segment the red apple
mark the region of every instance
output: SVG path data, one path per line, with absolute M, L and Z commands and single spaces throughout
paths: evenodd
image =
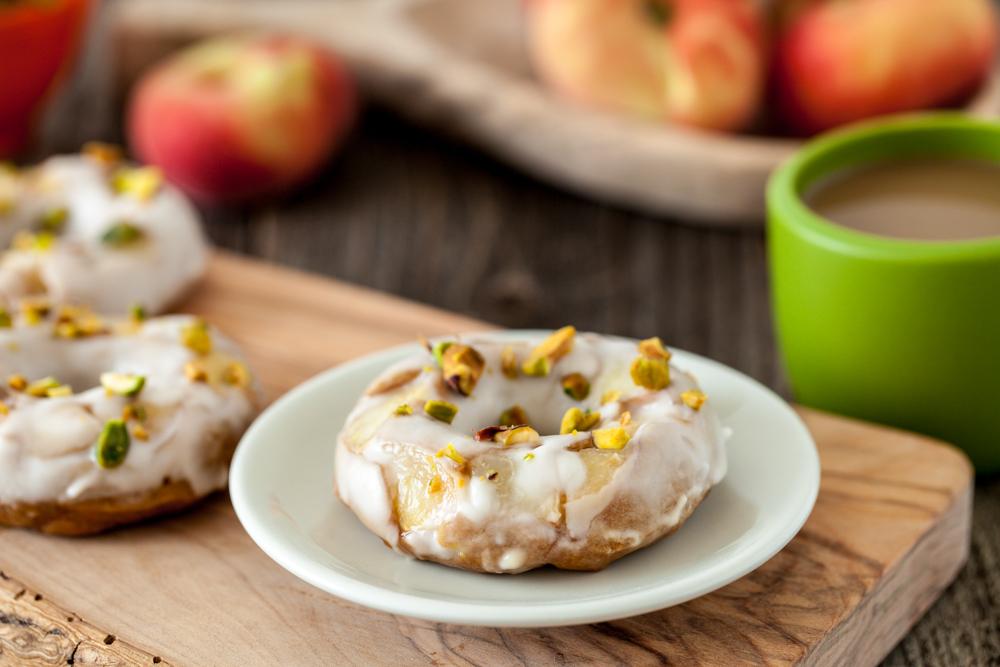
M 556 91 L 580 103 L 642 117 L 713 129 L 729 130 L 744 127 L 756 114 L 762 95 L 765 65 L 762 19 L 752 0 L 526 0 L 529 49 L 537 74 Z
M 286 192 L 312 176 L 343 141 L 358 114 L 356 88 L 344 63 L 331 52 L 301 38 L 284 35 L 249 35 L 224 37 L 202 42 L 174 55 L 143 76 L 131 96 L 127 114 L 127 130 L 131 148 L 140 160 L 161 167 L 167 178 L 197 200 L 238 202 Z
M 775 56 L 775 84 L 778 107 L 793 129 L 801 133 L 811 133 L 871 116 L 952 104 L 974 92 L 994 60 L 998 36 L 996 10 L 990 0 L 793 0 L 783 5 Z

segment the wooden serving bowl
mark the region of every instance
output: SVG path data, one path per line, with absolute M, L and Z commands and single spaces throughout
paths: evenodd
M 348 58 L 369 97 L 411 118 L 468 141 L 505 162 L 536 177 L 584 196 L 658 215 L 673 215 L 705 225 L 763 227 L 764 187 L 771 171 L 802 144 L 796 139 L 715 133 L 641 121 L 570 105 L 555 97 L 532 76 L 524 46 L 520 0 L 257 0 L 253 3 L 239 0 L 123 0 L 117 9 L 124 80 L 128 81 L 159 56 L 185 42 L 227 30 L 254 28 L 285 29 L 317 36 Z M 967 109 L 983 117 L 1000 117 L 1000 71 L 995 69 Z
M 49 2 L 16 2 L 12 5 L 0 5 L 0 158 L 12 157 L 27 148 L 34 122 L 54 85 L 73 60 L 91 0 L 53 0 Z

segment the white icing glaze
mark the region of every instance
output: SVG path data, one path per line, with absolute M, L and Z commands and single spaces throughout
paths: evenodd
M 51 326 L 0 328 L 0 369 L 3 378 L 16 373 L 32 380 L 52 375 L 78 392 L 66 397 L 40 398 L 7 389 L 3 398 L 8 413 L 0 418 L 0 503 L 70 502 L 83 499 L 112 497 L 155 488 L 166 478 L 188 482 L 197 496 L 226 486 L 229 461 L 212 459 L 222 441 L 237 438 L 254 418 L 260 398 L 259 385 L 246 388 L 219 383 L 194 382 L 184 375 L 183 365 L 199 356 L 181 343 L 181 329 L 197 319 L 187 315 L 156 318 L 131 328 L 131 332 L 70 339 L 53 337 Z M 119 419 L 128 403 L 140 404 L 147 411 L 147 441 L 132 435 L 127 456 L 121 466 L 107 470 L 97 465 L 92 450 L 106 421 Z M 145 385 L 134 399 L 110 394 L 99 384 L 99 375 L 106 370 L 145 376 Z M 212 329 L 212 354 L 205 359 L 243 359 L 233 342 Z M 129 422 L 130 431 L 138 422 Z
M 500 358 L 505 347 L 511 347 L 520 363 L 545 337 L 516 341 L 488 334 L 462 338 L 485 358 L 485 370 L 469 397 L 448 389 L 431 354 L 422 352 L 384 371 L 371 387 L 410 372 L 417 376 L 391 391 L 361 397 L 338 438 L 336 483 L 338 494 L 365 524 L 399 552 L 462 567 L 497 572 L 518 572 L 551 562 L 561 566 L 594 569 L 675 529 L 726 472 L 725 435 L 709 399 L 699 411 L 684 405 L 680 394 L 697 386 L 693 378 L 671 365 L 671 384 L 662 391 L 649 391 L 635 384 L 628 369 L 638 353 L 635 341 L 578 333 L 571 352 L 560 359 L 546 379 L 521 375 L 514 381 L 502 374 Z M 572 406 L 601 413 L 596 429 L 616 428 L 624 411 L 631 412 L 630 440 L 621 451 L 594 449 L 589 433 L 557 435 L 563 414 Z M 472 432 L 498 423 L 501 412 L 518 404 L 541 436 L 539 442 L 506 447 L 472 439 Z M 564 394 L 560 379 L 571 373 L 582 373 L 591 383 L 590 395 L 581 402 Z M 421 408 L 432 398 L 455 404 L 459 410 L 451 425 L 431 418 Z M 425 480 L 437 473 L 445 488 L 428 494 Z M 461 464 L 439 454 L 450 443 L 465 462 Z M 423 511 L 414 511 L 403 496 L 423 496 Z M 620 392 L 620 399 L 601 406 L 602 395 L 610 391 Z M 414 408 L 411 415 L 394 415 L 395 407 L 405 403 Z M 493 481 L 484 473 L 499 472 Z M 594 555 L 604 549 L 606 560 Z
M 109 167 L 96 160 L 80 155 L 54 157 L 19 175 L 0 171 L 0 247 L 7 248 L 18 231 L 35 231 L 44 215 L 62 207 L 69 213 L 56 241 L 46 250 L 9 250 L 0 257 L 0 305 L 11 303 L 29 294 L 45 291 L 53 302 L 86 304 L 101 313 L 122 314 L 134 303 L 142 304 L 151 314 L 165 311 L 205 270 L 209 249 L 201 230 L 198 215 L 187 199 L 177 189 L 165 184 L 148 201 L 114 191 L 109 185 Z M 108 247 L 100 239 L 110 227 L 124 221 L 144 232 L 144 240 L 126 248 Z

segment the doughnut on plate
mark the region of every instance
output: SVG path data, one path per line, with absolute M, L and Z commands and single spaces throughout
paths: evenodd
M 699 356 L 674 350 L 673 364 L 693 374 L 713 402 L 723 425 L 734 431 L 726 444 L 729 472 L 681 528 L 669 538 L 621 558 L 599 572 L 575 572 L 546 567 L 515 575 L 476 573 L 403 557 L 385 546 L 333 493 L 334 442 L 357 398 L 381 371 L 420 349 L 414 344 L 394 348 L 333 368 L 297 387 L 271 406 L 248 431 L 238 447 L 231 470 L 230 491 L 238 517 L 254 541 L 275 561 L 310 584 L 350 601 L 392 613 L 439 622 L 514 627 L 568 625 L 606 621 L 644 613 L 678 604 L 722 587 L 760 566 L 788 543 L 807 519 L 819 491 L 819 459 L 810 434 L 791 408 L 768 389 L 732 369 Z M 523 337 L 530 332 L 508 332 L 511 337 Z

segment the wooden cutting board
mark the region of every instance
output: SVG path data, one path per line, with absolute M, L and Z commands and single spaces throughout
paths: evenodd
M 756 571 L 714 593 L 673 608 L 633 618 L 595 625 L 545 629 L 499 629 L 445 625 L 393 616 L 339 600 L 300 581 L 271 561 L 247 536 L 223 493 L 187 514 L 92 538 L 55 538 L 16 529 L 0 529 L 0 665 L 201 665 L 571 665 L 604 664 L 709 666 L 794 665 L 871 667 L 878 663 L 953 580 L 969 552 L 973 470 L 956 449 L 922 437 L 807 410 L 799 411 L 818 443 L 823 479 L 816 507 L 799 535 L 781 552 Z M 311 375 L 341 361 L 413 339 L 416 331 L 429 335 L 487 329 L 488 325 L 346 284 L 220 253 L 214 259 L 207 277 L 183 309 L 206 316 L 241 343 L 249 353 L 272 399 Z
M 524 172 L 583 196 L 659 215 L 675 215 L 695 224 L 762 227 L 764 219 L 764 186 L 771 171 L 801 145 L 800 141 L 746 134 L 719 134 L 642 121 L 569 105 L 552 95 L 533 77 L 523 42 L 522 0 L 121 0 L 114 4 L 120 72 L 126 85 L 148 65 L 180 45 L 204 36 L 241 29 L 289 30 L 313 35 L 341 53 L 350 63 L 368 97 L 393 108 L 413 120 L 462 138 Z M 1000 69 L 996 69 L 967 108 L 970 112 L 987 117 L 1000 116 Z

